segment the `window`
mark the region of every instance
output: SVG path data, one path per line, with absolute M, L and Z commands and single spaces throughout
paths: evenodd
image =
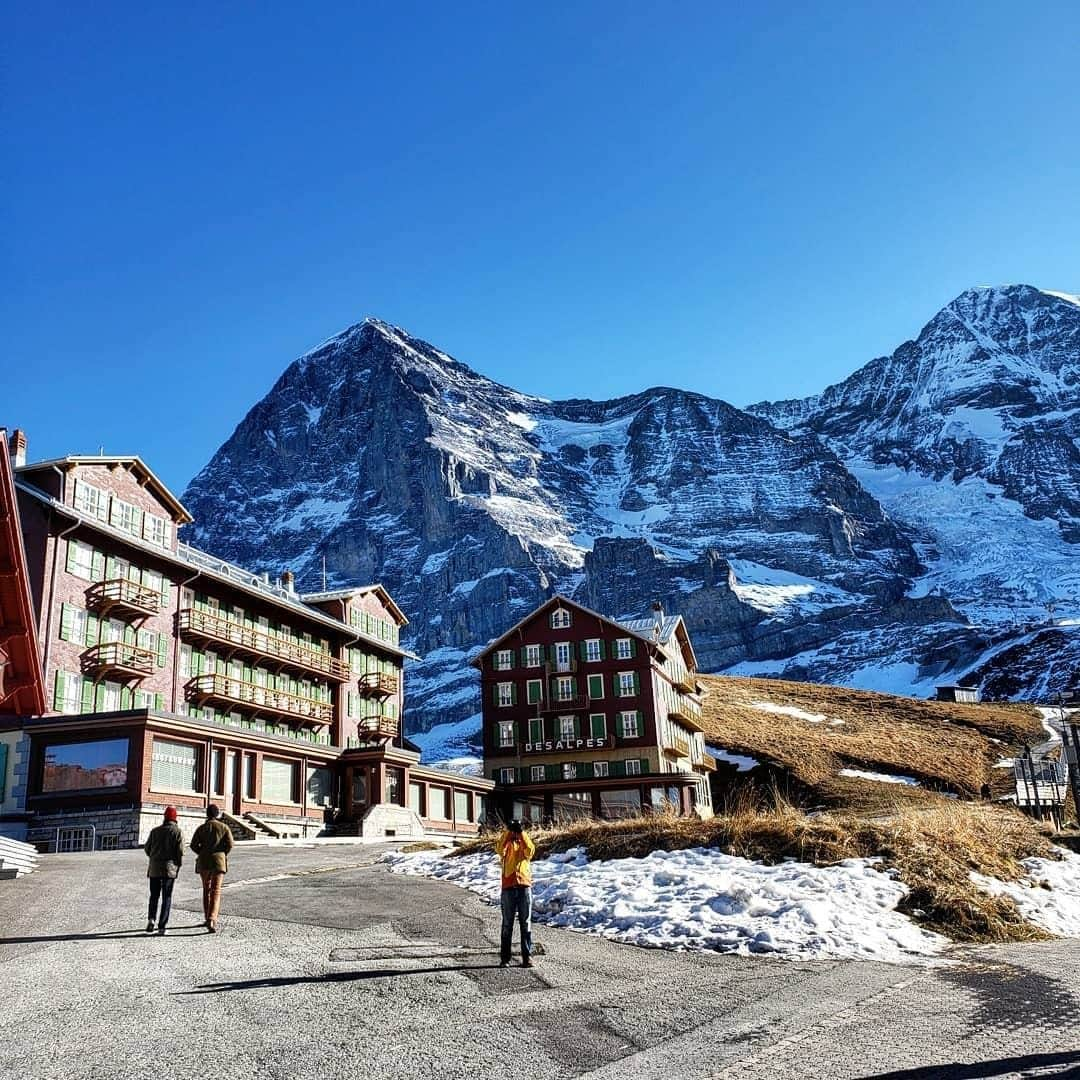
M 590 699 L 598 699 L 603 698 L 604 694 L 603 685 L 603 676 L 599 674 L 592 674 L 588 676 L 588 690 Z
M 151 543 L 164 547 L 168 547 L 171 537 L 171 532 L 168 520 L 150 513 L 146 513 L 143 522 L 143 537 Z
M 528 680 L 526 684 L 527 690 L 527 702 L 533 704 L 541 702 L 542 698 L 542 680 Z
M 243 763 L 243 790 L 245 799 L 255 800 L 256 796 L 256 775 L 255 764 L 256 760 L 254 754 L 244 754 Z
M 61 792 L 125 786 L 127 781 L 128 739 L 123 738 L 68 744 L 49 744 L 45 746 L 41 792 Z
M 615 645 L 615 657 L 618 659 L 628 659 L 634 656 L 633 644 L 631 638 L 621 638 L 616 640 Z
M 80 541 L 69 541 L 67 568 L 68 572 L 78 577 L 89 581 L 94 579 L 94 552 L 91 546 Z
M 309 766 L 307 772 L 307 800 L 310 805 L 319 806 L 332 805 L 332 779 L 330 770 L 325 767 L 317 767 Z
M 194 745 L 155 738 L 153 743 L 151 767 L 151 784 L 153 788 L 181 792 L 198 792 L 198 776 L 199 748 Z
M 110 712 L 119 710 L 121 707 L 121 687 L 119 683 L 107 682 L 103 684 L 103 691 L 100 711 Z
M 530 777 L 533 782 L 543 782 L 545 779 L 545 766 L 541 765 L 532 765 L 530 772 Z
M 554 645 L 556 666 L 558 671 L 566 671 L 571 670 L 571 646 L 569 642 L 559 642 Z
M 598 761 L 593 763 L 593 773 L 594 777 L 605 777 L 609 776 L 609 763 L 605 761 Z
M 529 741 L 532 743 L 538 743 L 543 741 L 543 727 L 541 719 L 537 718 L 533 718 L 529 720 Z
M 585 642 L 585 658 L 587 662 L 596 662 L 602 659 L 601 641 L 598 639 L 590 639 Z
M 471 806 L 471 800 L 469 791 L 455 790 L 454 795 L 454 810 L 455 820 L 460 821 L 472 821 Z
M 605 714 L 590 714 L 590 731 L 592 739 L 605 739 L 607 734 L 606 725 L 606 718 Z
M 619 732 L 623 738 L 636 738 L 640 736 L 639 721 L 639 714 L 635 711 L 624 711 L 619 714 L 621 731 Z
M 61 608 L 60 639 L 82 645 L 87 644 L 87 629 L 88 625 L 87 612 L 83 609 L 64 603 Z
M 551 612 L 550 621 L 550 627 L 554 629 L 568 628 L 571 624 L 571 615 L 568 609 L 557 608 Z
M 562 767 L 562 775 L 564 780 L 573 780 L 577 778 L 577 764 L 573 762 L 564 763 Z
M 516 703 L 515 684 L 507 682 L 497 684 L 496 693 L 496 699 L 498 707 L 506 707 L 511 706 Z
M 541 664 L 542 648 L 540 645 L 525 645 L 525 661 L 524 666 L 529 667 L 539 667 Z
M 53 705 L 55 710 L 61 713 L 71 715 L 80 713 L 82 705 L 82 696 L 83 678 L 79 675 L 72 674 L 57 670 Z
M 296 763 L 264 757 L 262 773 L 262 803 L 287 804 L 296 802 Z
M 575 718 L 572 716 L 559 716 L 559 738 L 564 741 L 576 738 L 576 729 Z
M 111 500 L 109 511 L 109 523 L 114 526 L 124 531 L 131 533 L 136 536 L 142 536 L 142 526 L 143 512 L 133 505 L 113 496 Z
M 399 766 L 385 766 L 385 802 L 394 805 L 403 805 L 404 797 L 404 772 Z
M 514 783 L 515 777 L 515 770 L 512 768 L 502 768 L 498 770 L 498 779 L 500 783 L 506 784 L 510 784 Z
M 556 680 L 556 699 L 559 701 L 567 701 L 572 699 L 574 695 L 574 679 L 571 677 L 558 677 Z
M 106 521 L 108 517 L 108 497 L 107 493 L 98 488 L 83 481 L 76 479 L 73 505 L 77 509 L 101 521 Z
M 640 775 L 642 771 L 641 768 L 641 761 L 637 759 L 628 759 L 625 763 L 625 767 L 626 775 Z
M 426 816 L 426 809 L 423 796 L 424 794 L 423 785 L 414 781 L 410 781 L 409 788 L 409 805 L 411 810 L 421 817 Z
M 495 670 L 508 670 L 512 668 L 513 664 L 513 655 L 512 650 L 507 649 L 496 651 L 494 659 L 494 666 Z
M 500 748 L 513 747 L 515 744 L 515 724 L 510 721 L 503 721 L 498 723 L 498 744 Z
M 632 672 L 619 672 L 617 679 L 617 694 L 622 697 L 631 696 L 635 696 L 638 691 L 638 679 L 636 673 Z

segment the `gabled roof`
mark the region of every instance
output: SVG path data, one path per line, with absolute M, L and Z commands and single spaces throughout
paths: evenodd
M 470 661 L 474 667 L 482 667 L 482 659 L 496 649 L 531 620 L 548 609 L 561 606 L 569 607 L 600 620 L 617 630 L 626 632 L 648 644 L 659 645 L 651 635 L 652 622 L 649 623 L 650 634 L 645 634 L 631 628 L 631 626 L 594 611 L 560 594 L 556 594 L 533 610 L 487 646 Z M 682 617 L 674 617 L 680 622 Z
M 160 502 L 169 508 L 177 524 L 188 524 L 194 520 L 189 512 L 167 487 L 137 455 L 69 455 L 64 457 L 34 462 L 20 467 L 17 471 L 20 475 L 33 473 L 39 470 L 57 467 L 64 470 L 81 465 L 122 465 L 130 471 L 153 492 Z
M 677 643 L 688 656 L 692 669 L 697 670 L 697 660 L 682 615 L 662 615 L 658 622 L 656 617 L 623 621 L 619 623 L 635 633 L 661 645 L 666 648 L 671 646 L 673 642 Z
M 0 649 L 4 661 L 0 668 L 0 713 L 26 716 L 43 714 L 46 708 L 46 696 L 24 545 L 15 490 L 15 481 L 8 450 L 7 431 L 0 427 L 0 561 Z
M 336 600 L 349 600 L 356 596 L 376 593 L 384 606 L 394 617 L 400 627 L 407 625 L 409 620 L 382 584 L 377 583 L 372 585 L 359 586 L 323 592 L 301 594 L 300 599 L 307 604 L 314 604 Z

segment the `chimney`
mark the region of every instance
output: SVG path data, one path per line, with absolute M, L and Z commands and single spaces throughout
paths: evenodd
M 10 436 L 9 451 L 13 468 L 18 468 L 26 466 L 27 440 L 25 433 L 20 429 L 15 429 Z
M 295 594 L 295 580 L 294 575 L 291 570 L 286 569 L 281 573 L 280 582 L 282 587 L 290 594 Z

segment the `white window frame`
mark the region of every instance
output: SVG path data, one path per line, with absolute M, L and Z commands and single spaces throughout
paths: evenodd
M 587 639 L 585 643 L 586 647 L 586 662 L 598 662 L 602 659 L 601 648 L 601 639 Z
M 631 697 L 635 696 L 634 680 L 635 672 L 619 672 L 617 677 L 616 696 L 621 697 Z
M 515 746 L 514 729 L 514 721 L 499 721 L 497 731 L 497 744 L 499 748 L 511 748 Z
M 525 667 L 540 667 L 542 664 L 542 646 L 538 644 L 525 645 Z
M 559 629 L 568 628 L 571 624 L 571 615 L 570 610 L 560 607 L 553 610 L 550 615 L 549 624 L 551 629 Z
M 575 738 L 575 717 L 571 715 L 569 716 L 558 716 L 559 730 L 559 738 L 563 741 L 571 740 Z
M 615 659 L 621 660 L 628 659 L 632 659 L 631 642 L 631 638 L 619 638 L 615 640 Z
M 577 780 L 577 762 L 564 762 L 562 768 L 562 778 L 565 780 Z
M 143 538 L 157 546 L 168 547 L 171 539 L 169 523 L 166 518 L 144 511 L 142 531 Z
M 638 718 L 636 710 L 628 710 L 619 712 L 619 733 L 621 738 L 641 738 L 641 732 L 638 727 Z
M 568 701 L 573 700 L 573 676 L 559 676 L 556 680 L 556 701 Z
M 512 784 L 516 782 L 515 768 L 509 767 L 507 768 L 501 768 L 497 771 L 499 782 L 505 784 Z
M 532 782 L 544 782 L 546 779 L 546 769 L 544 765 L 532 765 L 530 774 Z
M 495 670 L 509 670 L 513 667 L 512 660 L 512 650 L 507 649 L 495 651 Z
M 640 759 L 627 759 L 625 762 L 625 771 L 627 776 L 638 776 L 642 775 Z
M 92 546 L 80 540 L 75 542 L 75 555 L 72 561 L 72 567 L 71 574 L 81 579 L 89 581 L 93 581 L 93 570 L 94 550 Z
M 593 764 L 593 771 L 594 777 L 603 778 L 610 776 L 609 765 L 608 761 L 595 761 Z
M 498 702 L 498 708 L 509 707 L 513 705 L 513 682 L 502 682 L 497 684 Z
M 73 503 L 74 507 L 82 512 L 103 522 L 108 522 L 108 501 L 109 497 L 107 492 L 80 479 L 76 479 Z

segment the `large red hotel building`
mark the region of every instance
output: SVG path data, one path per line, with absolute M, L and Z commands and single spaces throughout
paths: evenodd
M 493 781 L 422 767 L 418 750 L 402 733 L 404 651 L 398 636 L 407 619 L 380 585 L 299 595 L 288 571 L 273 581 L 178 542 L 177 530 L 192 518 L 139 457 L 78 455 L 26 465 L 26 438 L 1 431 L 7 453 L 0 452 L 0 832 L 49 847 L 126 847 L 141 842 L 169 804 L 176 806 L 186 834 L 203 818 L 207 803 L 218 802 L 236 836 L 314 836 L 327 829 L 366 836 L 416 836 L 426 832 L 475 833 L 486 814 Z

